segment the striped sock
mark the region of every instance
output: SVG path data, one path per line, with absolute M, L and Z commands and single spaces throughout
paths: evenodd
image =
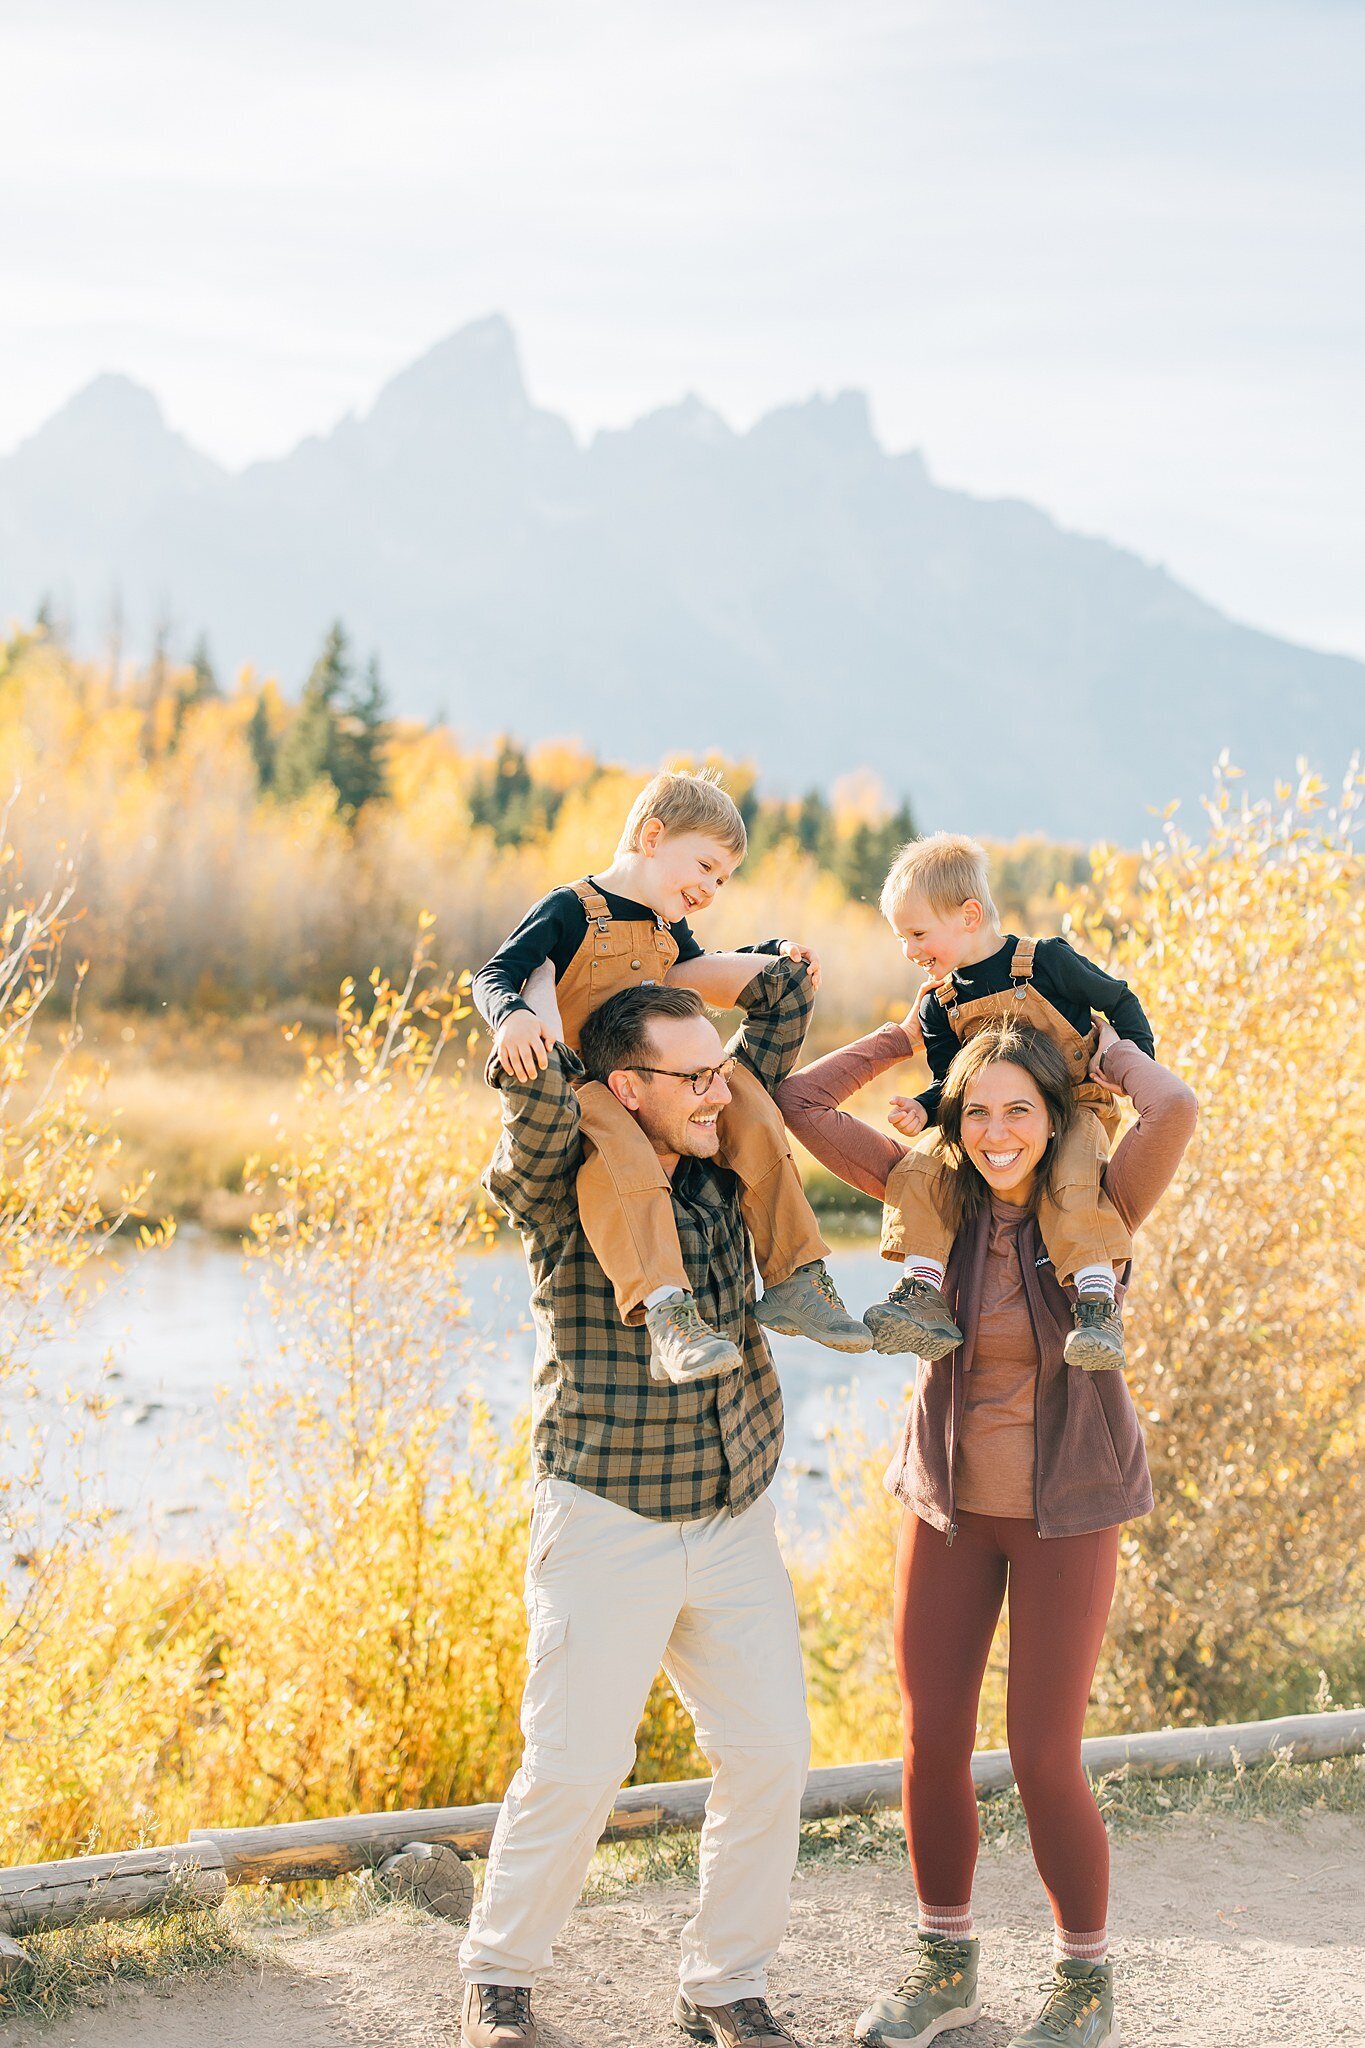
M 1074 1932 L 1058 1928 L 1054 1932 L 1054 1954 L 1056 1958 L 1088 1963 L 1099 1963 L 1105 1961 L 1108 1950 L 1107 1926 L 1090 1932 Z
M 918 1905 L 917 1927 L 919 1932 L 961 1941 L 972 1936 L 974 1924 L 970 1899 L 965 1905 L 946 1907 L 930 1906 L 921 1901 Z
M 945 1274 L 945 1268 L 943 1264 L 923 1255 L 911 1255 L 904 1261 L 904 1273 L 906 1277 L 917 1278 L 936 1289 L 941 1289 Z
M 1116 1297 L 1116 1281 L 1113 1266 L 1096 1264 L 1077 1269 L 1073 1276 L 1073 1282 L 1079 1294 L 1103 1294 L 1112 1302 Z

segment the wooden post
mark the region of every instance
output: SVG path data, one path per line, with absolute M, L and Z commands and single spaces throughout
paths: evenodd
M 29 1959 L 24 1949 L 7 1935 L 0 1934 L 0 1985 L 9 1982 L 19 1977 L 29 1967 Z
M 128 1917 L 180 1897 L 199 1906 L 219 1903 L 228 1884 L 334 1877 L 357 1869 L 382 1867 L 389 1858 L 421 1860 L 434 1889 L 453 1907 L 465 1892 L 464 1872 L 452 1878 L 442 1848 L 462 1857 L 486 1855 L 500 1807 L 488 1805 L 359 1815 L 258 1828 L 195 1830 L 188 1844 L 0 1871 L 0 1937 L 12 1938 L 0 1952 L 0 1976 L 23 1963 L 12 1936 L 87 1919 Z M 1172 1729 L 1130 1737 L 1097 1737 L 1082 1743 L 1082 1761 L 1092 1776 L 1122 1769 L 1159 1775 L 1190 1773 L 1283 1757 L 1296 1762 L 1365 1752 L 1365 1708 L 1217 1727 Z M 802 1802 L 802 1818 L 813 1819 L 899 1805 L 902 1767 L 899 1758 L 814 1771 Z M 660 1829 L 700 1827 L 711 1780 L 623 1788 L 612 1810 L 603 1839 L 628 1839 Z M 982 1797 L 1006 1788 L 1014 1779 L 1007 1751 L 976 1752 L 972 1761 L 974 1783 Z
M 190 1843 L 210 1842 L 222 1852 L 228 1882 L 275 1882 L 332 1876 L 375 1865 L 413 1839 L 448 1846 L 463 1855 L 486 1855 L 500 1807 L 488 1805 L 353 1816 L 261 1828 L 194 1830 Z M 1284 1755 L 1302 1761 L 1365 1751 L 1365 1710 L 1355 1709 L 1212 1728 L 1181 1728 L 1129 1737 L 1094 1737 L 1082 1743 L 1082 1762 L 1093 1776 L 1121 1768 L 1160 1775 L 1195 1772 Z M 897 1806 L 901 1799 L 902 1761 L 898 1758 L 812 1771 L 802 1803 L 803 1820 Z M 603 1840 L 630 1839 L 663 1828 L 700 1828 L 711 1779 L 623 1788 L 612 1809 Z M 974 1753 L 973 1780 L 981 1797 L 1007 1789 L 1014 1781 L 1007 1749 Z
M 227 1892 L 223 1860 L 212 1843 L 184 1844 L 0 1870 L 0 1932 L 12 1936 L 71 1925 L 89 1919 L 115 1920 L 133 1917 L 171 1901 L 204 1907 L 219 1904 Z

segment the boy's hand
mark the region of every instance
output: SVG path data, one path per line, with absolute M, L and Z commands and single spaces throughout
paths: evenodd
M 546 1068 L 555 1040 L 546 1024 L 528 1010 L 518 1010 L 508 1017 L 493 1038 L 494 1053 L 506 1073 L 528 1083 Z
M 893 1096 L 887 1119 L 903 1136 L 914 1137 L 926 1128 L 928 1120 L 924 1105 L 918 1099 L 899 1096 Z
M 781 956 L 799 962 L 804 962 L 807 966 L 812 989 L 818 991 L 821 984 L 821 973 L 819 960 L 813 949 L 796 942 L 784 941 L 781 947 Z

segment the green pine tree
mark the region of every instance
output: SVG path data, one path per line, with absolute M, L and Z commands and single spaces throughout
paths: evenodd
M 279 745 L 275 760 L 274 791 L 283 801 L 292 801 L 305 794 L 324 778 L 336 784 L 332 773 L 337 756 L 339 704 L 352 679 L 349 644 L 340 620 L 329 629 L 322 649 L 305 684 L 299 705 Z
M 258 792 L 263 795 L 274 790 L 277 748 L 266 709 L 264 693 L 257 697 L 246 731 L 247 744 L 254 765 Z
M 377 657 L 371 656 L 362 681 L 356 689 L 344 692 L 335 731 L 333 754 L 327 766 L 342 808 L 354 817 L 366 803 L 386 795 L 387 784 L 383 750 L 388 730 L 386 716 L 387 700 Z

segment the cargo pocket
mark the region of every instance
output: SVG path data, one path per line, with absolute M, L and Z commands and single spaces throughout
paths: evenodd
M 529 1609 L 533 1597 L 535 1579 L 549 1561 L 551 1552 L 567 1528 L 578 1500 L 578 1490 L 565 1482 L 547 1479 L 538 1482 L 535 1490 L 528 1544 L 528 1558 L 526 1576 L 526 1598 Z
M 568 1730 L 567 1648 L 568 1616 L 535 1609 L 532 1613 L 528 1649 L 528 1672 L 521 1710 L 521 1726 L 527 1745 L 540 1750 L 562 1750 L 567 1746 Z

